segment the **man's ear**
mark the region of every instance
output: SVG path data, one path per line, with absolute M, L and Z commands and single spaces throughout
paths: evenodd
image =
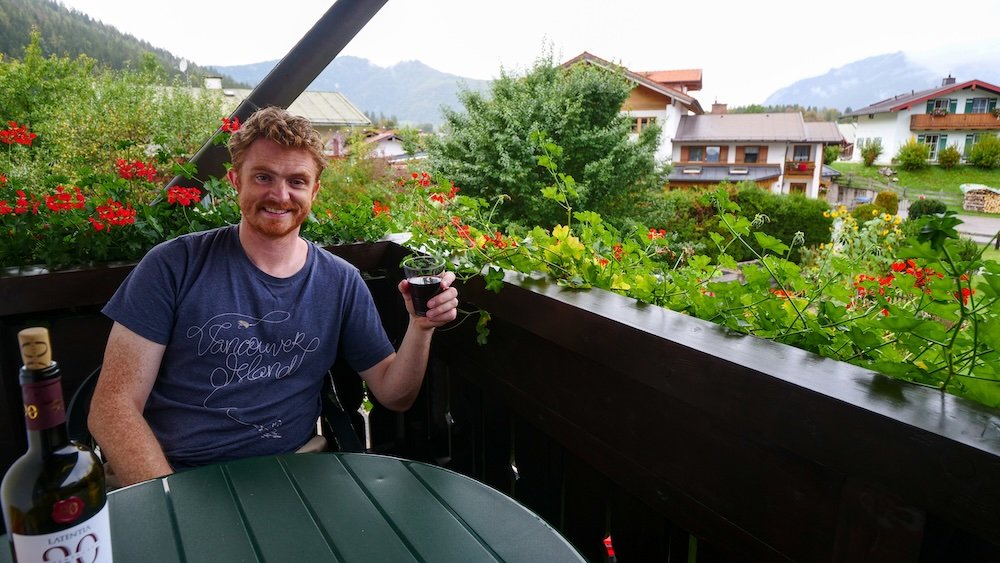
M 236 191 L 238 192 L 240 191 L 240 187 L 237 173 L 235 168 L 230 168 L 227 172 L 227 178 Z
M 321 188 L 319 180 L 317 180 L 313 189 L 312 196 L 312 201 L 315 201 Z

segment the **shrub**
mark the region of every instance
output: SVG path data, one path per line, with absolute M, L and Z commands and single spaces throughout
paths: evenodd
M 878 193 L 874 201 L 874 205 L 886 213 L 893 215 L 898 214 L 899 202 L 898 195 L 894 192 L 889 190 L 885 190 Z
M 990 134 L 982 134 L 971 149 L 968 158 L 969 163 L 980 168 L 991 169 L 1000 166 L 1000 140 L 996 135 Z
M 930 146 L 924 143 L 919 142 L 912 136 L 909 140 L 902 144 L 894 159 L 898 164 L 901 169 L 910 171 L 924 169 L 927 165 L 927 161 L 930 157 Z
M 953 145 L 949 145 L 940 151 L 937 158 L 939 164 L 942 168 L 949 169 L 953 168 L 958 165 L 961 159 L 961 152 Z
M 865 166 L 873 166 L 875 161 L 884 151 L 881 140 L 876 138 L 870 138 L 863 141 L 859 148 Z
M 874 217 L 879 216 L 881 209 L 873 203 L 864 203 L 854 208 L 851 212 L 851 216 L 856 220 L 858 224 L 863 224 Z
M 829 241 L 832 220 L 829 216 L 829 205 L 824 201 L 800 197 L 790 197 L 771 193 L 754 186 L 741 185 L 733 200 L 740 206 L 742 215 L 752 219 L 760 214 L 766 215 L 769 219 L 757 229 L 761 232 L 774 237 L 792 247 L 787 259 L 794 262 L 800 262 L 802 245 L 793 243 L 796 233 L 801 232 L 804 236 L 804 246 L 815 246 Z M 737 261 L 752 258 L 750 251 L 744 247 L 731 246 L 729 252 Z M 760 252 L 755 241 L 750 243 Z
M 824 148 L 824 156 L 823 160 L 825 165 L 829 165 L 833 163 L 840 157 L 841 153 L 841 147 L 837 145 L 830 145 L 825 147 Z
M 458 94 L 462 109 L 445 109 L 443 135 L 429 139 L 428 153 L 434 174 L 450 178 L 468 195 L 493 201 L 508 196 L 507 203 L 497 209 L 497 217 L 505 224 L 515 223 L 549 227 L 570 222 L 563 205 L 556 205 L 543 195 L 552 186 L 553 174 L 538 162 L 542 157 L 559 168 L 559 173 L 572 178 L 572 184 L 567 183 L 568 206 L 600 213 L 604 218 L 624 218 L 633 215 L 635 204 L 662 185 L 657 175 L 655 155 L 659 140 L 660 126 L 645 127 L 636 139 L 630 137 L 630 121 L 619 112 L 634 87 L 621 69 L 613 70 L 580 63 L 569 69 L 561 67 L 550 53 L 539 58 L 532 69 L 521 75 L 504 73 L 491 83 L 489 93 L 465 89 Z M 541 136 L 561 147 L 550 155 L 542 155 L 536 136 Z
M 908 219 L 913 220 L 922 216 L 943 213 L 947 210 L 946 204 L 940 200 L 932 199 L 921 199 L 910 204 L 908 211 Z

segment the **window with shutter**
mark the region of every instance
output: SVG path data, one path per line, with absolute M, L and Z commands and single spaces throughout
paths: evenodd
M 956 113 L 957 109 L 957 99 L 952 99 L 948 100 L 948 109 L 949 113 L 953 114 Z
M 966 102 L 964 112 L 965 113 L 967 114 L 974 113 L 974 99 L 971 99 L 971 98 L 966 100 Z

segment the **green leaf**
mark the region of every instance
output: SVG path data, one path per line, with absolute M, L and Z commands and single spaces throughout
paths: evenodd
M 727 254 L 723 253 L 717 257 L 717 262 L 719 266 L 728 270 L 732 270 L 736 271 L 739 267 L 735 259 L 731 256 Z
M 880 322 L 886 329 L 897 331 L 907 331 L 911 330 L 925 322 L 913 317 L 907 317 L 904 312 L 896 308 L 890 307 L 890 315 L 882 318 Z M 902 315 L 896 313 L 904 313 Z
M 543 197 L 556 201 L 561 203 L 566 201 L 565 195 L 559 191 L 556 187 L 550 186 L 542 188 L 541 193 Z
M 776 238 L 763 232 L 755 231 L 753 234 L 758 243 L 763 249 L 768 250 L 776 254 L 784 254 L 789 248 L 787 245 Z
M 479 318 L 476 324 L 476 328 L 477 336 L 476 340 L 478 345 L 485 345 L 490 331 L 488 327 L 488 324 L 491 319 L 490 313 L 484 310 L 479 310 Z
M 707 256 L 701 255 L 696 255 L 689 258 L 688 263 L 689 266 L 697 270 L 707 270 L 711 264 L 711 258 Z
M 500 268 L 490 267 L 484 277 L 486 289 L 498 294 L 503 287 L 504 273 Z

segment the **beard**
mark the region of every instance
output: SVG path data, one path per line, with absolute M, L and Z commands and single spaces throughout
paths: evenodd
M 303 207 L 292 204 L 285 205 L 271 204 L 264 202 L 249 202 L 241 201 L 240 205 L 243 221 L 255 231 L 269 238 L 281 238 L 297 231 L 308 216 L 311 206 Z M 275 216 L 264 209 L 279 209 L 286 212 L 279 216 Z

